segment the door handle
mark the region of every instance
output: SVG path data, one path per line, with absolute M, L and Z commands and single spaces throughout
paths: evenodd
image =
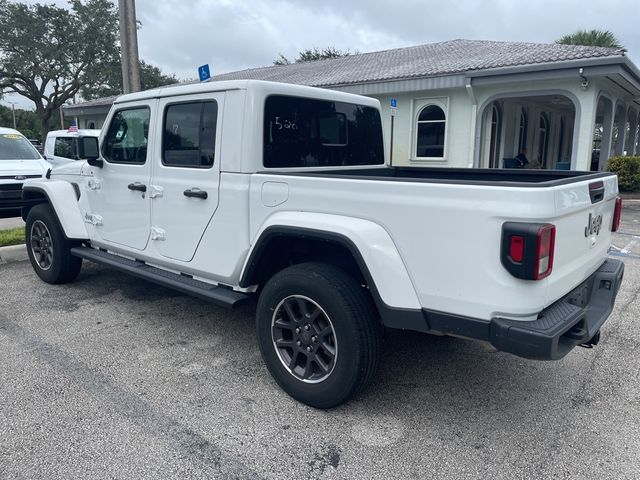
M 183 192 L 184 196 L 189 197 L 191 197 L 203 199 L 207 199 L 208 195 L 207 191 L 201 190 L 197 188 L 191 188 L 193 189 L 188 189 Z
M 136 182 L 128 185 L 128 189 L 135 191 L 146 192 L 147 188 L 147 186 L 138 182 Z

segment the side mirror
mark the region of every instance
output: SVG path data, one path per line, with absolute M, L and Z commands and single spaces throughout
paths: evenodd
M 78 143 L 78 156 L 82 159 L 86 159 L 88 164 L 92 166 L 102 168 L 103 166 L 103 160 L 99 158 L 100 156 L 99 152 L 98 139 L 95 137 L 80 137 Z

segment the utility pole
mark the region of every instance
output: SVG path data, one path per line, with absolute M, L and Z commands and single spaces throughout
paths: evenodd
M 17 130 L 16 122 L 15 107 L 15 103 L 13 102 L 9 102 L 7 103 L 11 103 L 12 107 L 13 126 L 13 130 Z
M 123 81 L 123 93 L 129 93 L 136 92 L 141 90 L 140 77 L 140 72 L 137 37 L 137 26 L 135 10 L 135 0 L 119 0 L 119 17 L 122 71 Z

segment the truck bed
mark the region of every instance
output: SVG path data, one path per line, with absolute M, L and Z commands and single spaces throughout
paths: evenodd
M 293 171 L 267 171 L 252 175 L 251 238 L 255 238 L 264 221 L 278 211 L 331 214 L 364 220 L 379 225 L 388 232 L 407 270 L 422 306 L 433 310 L 489 320 L 496 317 L 518 320 L 534 320 L 540 311 L 565 295 L 595 272 L 606 259 L 610 240 L 615 198 L 618 193 L 615 174 L 567 171 L 454 169 L 442 168 L 382 167 Z M 514 278 L 501 264 L 502 229 L 505 222 L 550 223 L 556 226 L 555 254 L 553 272 L 548 278 L 536 282 Z M 597 236 L 584 235 L 589 218 L 602 217 L 602 227 Z M 285 192 L 278 202 L 273 202 L 269 195 L 270 189 Z
M 603 178 L 614 174 L 607 172 L 571 171 L 557 170 L 505 169 L 438 168 L 430 167 L 382 167 L 380 168 L 354 168 L 344 169 L 292 171 L 281 172 L 273 171 L 265 171 L 260 173 L 302 176 L 328 177 L 356 179 L 367 179 L 383 181 L 415 182 L 499 186 L 528 187 L 547 187 L 570 184 L 587 180 Z

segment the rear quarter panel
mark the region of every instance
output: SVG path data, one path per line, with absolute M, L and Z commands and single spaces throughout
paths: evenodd
M 539 311 L 572 289 L 606 258 L 607 231 L 588 254 L 572 255 L 573 243 L 584 241 L 583 215 L 585 226 L 588 211 L 584 196 L 574 193 L 584 188 L 588 200 L 587 185 L 547 188 L 401 182 L 372 180 L 252 174 L 250 238 L 254 239 L 267 219 L 276 212 L 289 211 L 323 213 L 348 216 L 377 223 L 389 234 L 405 265 L 421 307 L 454 314 L 487 319 L 497 316 L 518 319 L 533 319 Z M 545 280 L 535 282 L 513 278 L 500 263 L 500 245 L 502 224 L 507 221 L 555 223 L 559 205 L 564 205 L 558 236 L 558 270 Z M 268 181 L 287 182 L 289 197 L 278 205 L 268 205 L 261 198 L 262 185 Z M 602 208 L 606 229 L 611 217 L 609 199 Z M 615 195 L 618 189 L 609 181 L 607 199 Z

